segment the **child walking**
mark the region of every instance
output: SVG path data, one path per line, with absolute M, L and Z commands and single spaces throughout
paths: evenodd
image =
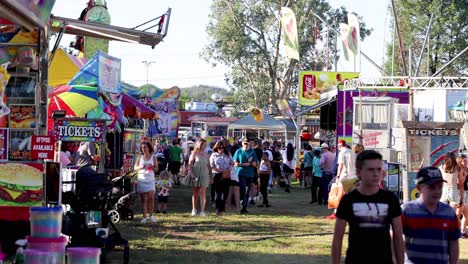
M 160 175 L 160 179 L 156 182 L 156 186 L 157 186 L 159 190 L 157 200 L 158 198 L 158 209 L 155 213 L 161 213 L 166 214 L 167 212 L 167 205 L 168 201 L 169 193 L 172 188 L 172 182 L 169 176 L 170 175 L 168 171 L 164 170 L 165 171 L 162 171 Z
M 260 191 L 263 197 L 263 203 L 262 205 L 258 205 L 258 207 L 270 207 L 270 203 L 269 205 L 267 194 L 268 196 L 268 183 L 270 174 L 272 170 L 271 168 L 271 164 L 268 157 L 268 153 L 264 152 L 262 155 L 262 157 L 259 168 L 258 169 L 258 173 L 260 180 Z

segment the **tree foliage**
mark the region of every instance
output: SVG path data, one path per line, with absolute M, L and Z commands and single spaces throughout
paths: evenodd
M 433 20 L 430 32 L 429 44 L 426 48 L 418 75 L 423 76 L 427 74 L 427 68 L 429 68 L 429 76 L 433 75 L 438 70 L 468 46 L 468 5 L 466 0 L 436 0 L 428 1 L 398 0 L 396 4 L 399 26 L 403 41 L 405 59 L 407 64 L 411 61 L 411 68 L 413 69 L 410 75 L 414 75 L 429 23 L 431 15 L 433 13 Z M 464 56 L 460 57 L 444 70 L 444 74 L 453 76 L 466 74 L 468 65 L 468 55 L 466 52 Z M 403 64 L 396 39 L 395 42 L 395 50 L 393 59 L 394 65 L 393 71 L 395 75 L 404 76 Z M 387 60 L 385 66 L 387 73 L 392 72 L 392 45 L 390 42 L 387 47 Z M 409 49 L 411 49 L 411 58 L 409 58 Z
M 315 39 L 314 34 L 316 22 L 318 31 L 324 31 L 327 26 L 314 17 L 313 12 L 320 15 L 328 24 L 338 30 L 340 21 L 346 23 L 347 12 L 344 7 L 333 9 L 325 0 L 214 0 L 211 9 L 210 20 L 207 29 L 210 40 L 203 53 L 204 58 L 215 65 L 221 63 L 231 68 L 227 78 L 228 85 L 235 90 L 235 96 L 244 109 L 250 106 L 265 107 L 274 103 L 276 99 L 282 99 L 294 95 L 299 70 L 325 70 L 325 62 L 329 60 L 328 69 L 333 65 L 336 35 L 334 31 L 329 32 L 329 46 L 328 50 L 322 47 L 317 50 L 317 55 L 314 54 Z M 301 60 L 300 64 L 295 60 L 287 60 L 283 54 L 283 42 L 281 34 L 280 11 L 282 6 L 286 6 L 292 9 L 296 16 Z M 361 39 L 369 35 L 371 31 L 365 27 L 365 23 L 361 22 Z M 278 80 L 282 81 L 283 85 L 278 85 Z M 324 41 L 322 33 L 320 37 Z

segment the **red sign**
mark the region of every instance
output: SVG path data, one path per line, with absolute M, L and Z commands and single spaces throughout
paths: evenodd
M 55 141 L 54 137 L 50 136 L 37 136 L 33 135 L 31 140 L 31 157 L 33 160 L 38 159 L 54 159 L 54 147 Z

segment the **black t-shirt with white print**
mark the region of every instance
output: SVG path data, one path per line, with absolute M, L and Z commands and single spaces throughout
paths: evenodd
M 346 253 L 346 259 L 345 263 L 387 263 L 391 264 L 392 262 L 390 230 L 390 226 L 393 218 L 401 215 L 401 210 L 398 199 L 393 193 L 383 190 L 379 190 L 376 194 L 368 196 L 361 194 L 357 189 L 345 195 L 341 200 L 337 210 L 336 216 L 347 221 L 349 225 L 349 232 L 348 249 Z

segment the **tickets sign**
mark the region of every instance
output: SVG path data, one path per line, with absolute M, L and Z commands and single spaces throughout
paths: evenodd
M 39 136 L 33 135 L 31 141 L 31 159 L 35 160 L 38 159 L 54 159 L 54 147 L 55 141 L 54 137 L 50 136 Z
M 73 141 L 96 142 L 102 142 L 104 138 L 105 130 L 105 125 L 104 121 L 75 120 L 60 119 L 55 121 L 54 127 L 55 129 L 55 139 L 65 141 Z

